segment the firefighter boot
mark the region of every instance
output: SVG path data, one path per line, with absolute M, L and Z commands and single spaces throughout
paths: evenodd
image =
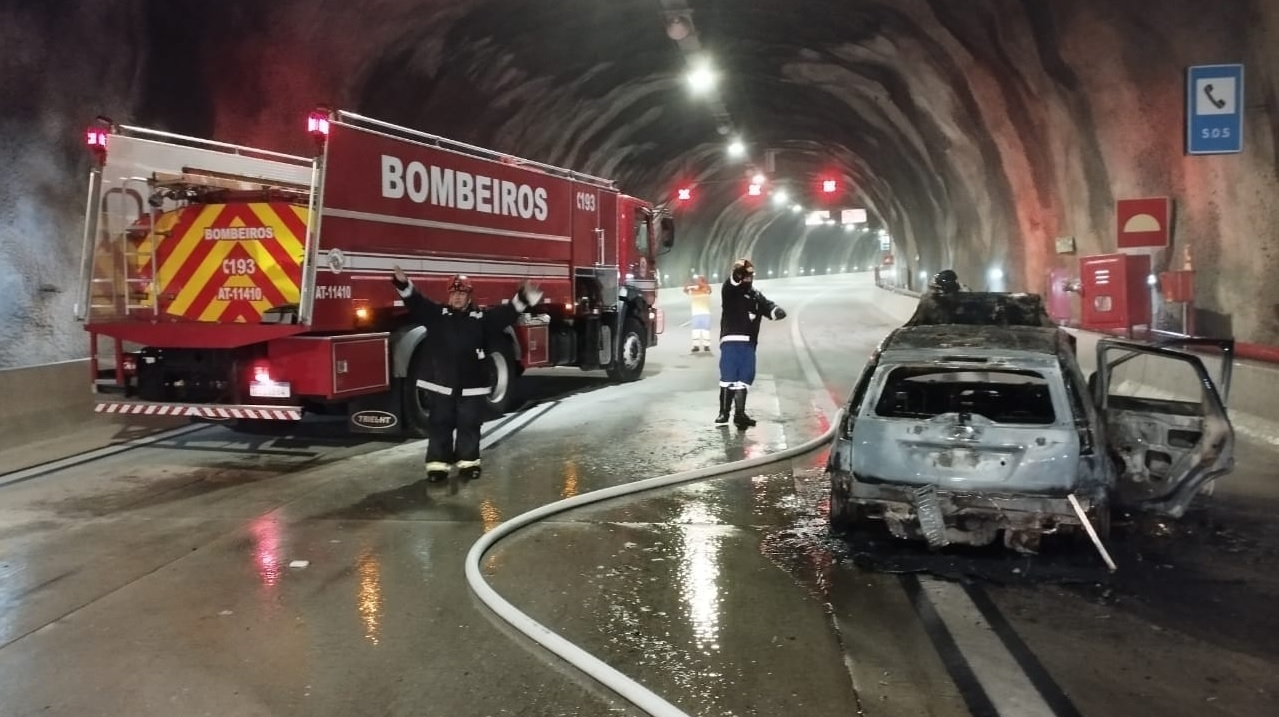
M 727 425 L 729 421 L 729 413 L 732 403 L 732 390 L 726 387 L 720 387 L 719 402 L 719 412 L 715 420 L 715 425 Z
M 441 461 L 428 461 L 426 464 L 427 478 L 428 482 L 435 483 L 446 481 L 449 476 L 451 465 Z
M 481 478 L 481 464 L 479 459 L 472 461 L 467 461 L 463 460 L 458 462 L 459 476 L 462 480 L 472 481 Z
M 739 429 L 743 429 L 757 425 L 756 421 L 748 416 L 745 411 L 745 402 L 747 397 L 748 389 L 742 388 L 735 391 L 734 402 L 735 402 L 734 423 Z

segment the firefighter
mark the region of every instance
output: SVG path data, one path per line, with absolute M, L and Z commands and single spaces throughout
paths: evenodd
M 753 287 L 754 267 L 749 259 L 740 259 L 734 263 L 730 276 L 722 286 L 721 297 L 719 412 L 715 421 L 715 425 L 726 425 L 729 420 L 729 409 L 735 408 L 733 422 L 740 430 L 757 424 L 745 413 L 745 404 L 749 388 L 755 377 L 758 334 L 762 319 L 780 320 L 786 317 L 785 312 Z
M 712 289 L 704 276 L 696 276 L 694 283 L 685 286 L 683 292 L 690 295 L 691 315 L 692 352 L 696 353 L 700 351 L 711 352 L 710 341 L 711 316 L 710 301 Z
M 418 387 L 427 392 L 428 424 L 428 450 L 425 458 L 428 482 L 446 481 L 455 463 L 460 479 L 476 480 L 481 476 L 480 433 L 490 390 L 486 353 L 505 329 L 515 323 L 519 314 L 540 301 L 542 294 L 535 284 L 523 283 L 510 302 L 480 311 L 472 303 L 473 288 L 468 276 L 456 275 L 449 286 L 447 304 L 439 304 L 417 291 L 401 268 L 395 265 L 392 283 L 404 301 L 412 320 L 421 323 L 427 330 L 423 348 L 427 353 L 422 375 L 414 376 Z
M 952 269 L 945 269 L 934 275 L 928 287 L 928 292 L 922 295 L 916 310 L 904 326 L 914 326 L 950 323 L 954 320 L 955 306 L 955 298 L 963 289 L 958 280 L 958 275 Z

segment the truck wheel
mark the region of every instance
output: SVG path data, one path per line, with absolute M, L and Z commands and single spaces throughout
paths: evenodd
M 489 353 L 490 391 L 488 398 L 490 413 L 495 417 L 501 416 L 508 412 L 515 403 L 516 379 L 519 375 L 518 364 L 514 356 L 514 349 L 509 343 L 504 342 L 497 349 Z
M 426 352 L 424 346 L 420 345 L 415 350 L 409 364 L 408 376 L 402 379 L 400 386 L 401 392 L 401 412 L 404 422 L 406 434 L 418 437 L 426 437 L 429 414 L 426 391 L 417 387 L 415 377 L 420 375 Z
M 612 380 L 620 382 L 631 382 L 640 378 L 646 361 L 647 333 L 643 325 L 635 319 L 628 319 L 625 324 L 620 344 L 620 354 L 607 370 L 607 374 Z

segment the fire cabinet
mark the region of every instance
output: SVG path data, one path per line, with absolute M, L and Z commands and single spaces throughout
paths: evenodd
M 1081 328 L 1088 330 L 1129 330 L 1136 326 L 1151 326 L 1151 289 L 1148 281 L 1151 274 L 1151 261 L 1148 255 L 1118 253 L 1080 258 L 1081 304 Z

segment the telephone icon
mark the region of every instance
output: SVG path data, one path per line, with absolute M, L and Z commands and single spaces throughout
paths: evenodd
M 1213 95 L 1214 87 L 1212 84 L 1206 84 L 1203 88 L 1205 94 L 1211 103 L 1219 109 L 1224 108 L 1227 103 L 1225 99 L 1218 99 Z

